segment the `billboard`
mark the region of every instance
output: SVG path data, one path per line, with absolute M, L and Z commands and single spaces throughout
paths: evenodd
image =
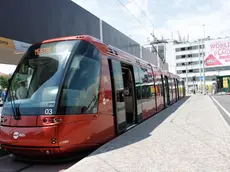
M 205 44 L 205 66 L 207 67 L 224 66 L 229 66 L 230 64 L 230 39 L 228 38 L 229 39 L 224 39 L 214 40 L 206 41 Z

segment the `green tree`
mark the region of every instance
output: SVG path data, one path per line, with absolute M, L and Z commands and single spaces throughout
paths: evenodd
M 0 76 L 0 85 L 1 85 L 3 89 L 8 87 L 8 80 L 9 78 L 4 76 Z

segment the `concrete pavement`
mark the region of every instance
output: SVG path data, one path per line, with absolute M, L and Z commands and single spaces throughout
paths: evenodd
M 149 172 L 199 172 L 199 171 L 206 172 L 225 172 L 230 171 L 230 128 L 211 99 L 208 95 L 194 95 L 187 99 L 182 100 L 153 117 L 101 147 L 90 155 L 71 167 L 65 171 L 72 172 L 82 171 L 93 172 L 95 171 L 100 172 L 132 172 L 140 171 Z

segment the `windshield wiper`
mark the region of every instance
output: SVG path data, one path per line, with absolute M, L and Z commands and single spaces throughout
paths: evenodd
M 98 98 L 95 94 L 93 98 L 87 107 L 85 106 L 83 107 L 81 111 L 83 111 L 80 113 L 85 113 L 86 111 L 90 111 L 95 107 L 90 105 L 94 104 L 92 103 L 94 103 L 95 106 L 95 103 L 99 102 L 98 101 Z M 91 108 L 89 107 L 91 106 Z
M 12 92 L 10 87 L 9 91 L 11 99 L 10 102 L 11 102 L 11 106 L 13 111 L 13 115 L 15 120 L 19 120 L 20 119 L 20 115 L 19 104 L 17 108 L 16 106 L 15 103 L 16 105 L 15 100 L 13 94 L 13 90 Z

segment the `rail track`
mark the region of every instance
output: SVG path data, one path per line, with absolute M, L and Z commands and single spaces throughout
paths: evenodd
M 49 163 L 35 163 L 19 161 L 12 155 L 7 155 L 0 158 L 0 172 L 63 172 L 74 164 L 81 159 L 67 162 L 57 163 L 47 164 Z

